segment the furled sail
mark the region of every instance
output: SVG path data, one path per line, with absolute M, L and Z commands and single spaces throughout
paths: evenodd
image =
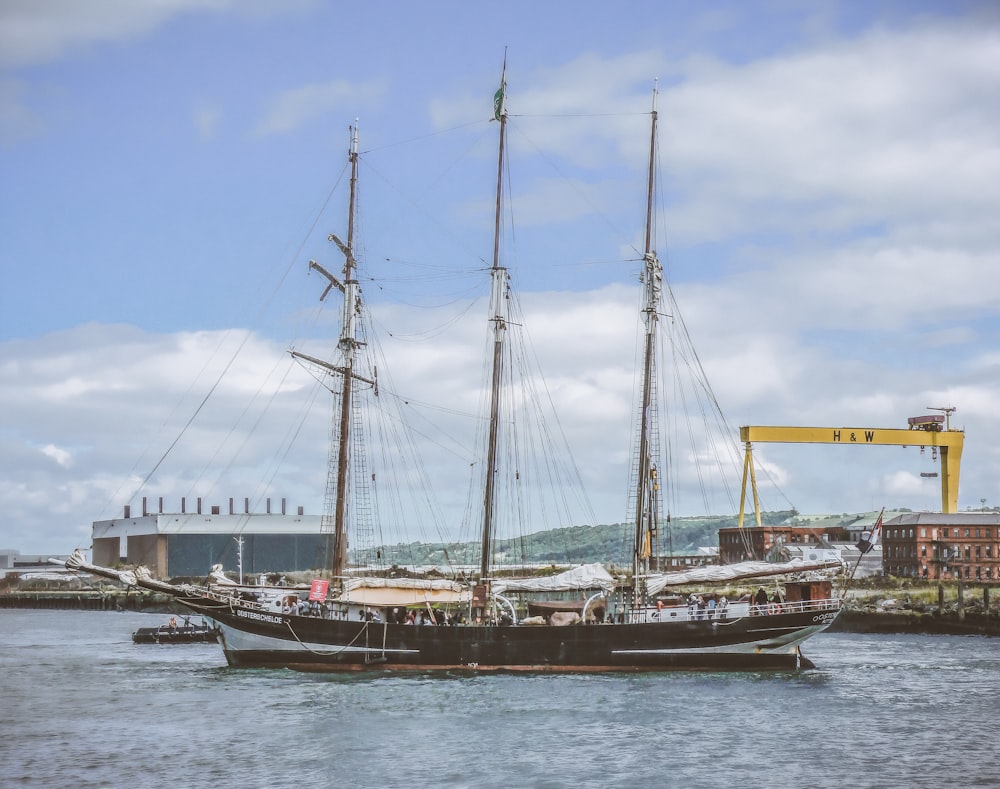
M 492 585 L 495 592 L 502 594 L 508 592 L 545 592 L 602 589 L 609 593 L 615 588 L 615 580 L 599 562 L 579 566 L 553 576 L 516 579 L 495 579 Z
M 839 559 L 834 558 L 817 561 L 807 561 L 800 559 L 794 559 L 788 562 L 778 563 L 759 561 L 750 561 L 725 565 L 698 567 L 687 571 L 650 575 L 646 580 L 648 594 L 656 594 L 666 587 L 697 583 L 714 583 L 740 579 L 753 578 L 802 572 L 813 570 L 829 570 L 842 568 L 843 562 Z
M 471 598 L 471 591 L 468 587 L 446 579 L 428 579 L 361 577 L 346 580 L 344 590 L 336 602 L 348 604 L 384 606 L 403 606 L 432 603 L 468 602 Z

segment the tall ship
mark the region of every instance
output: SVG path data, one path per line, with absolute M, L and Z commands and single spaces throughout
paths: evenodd
M 66 565 L 173 595 L 181 605 L 212 623 L 230 667 L 287 667 L 305 671 L 417 671 L 628 672 L 679 669 L 785 669 L 808 666 L 799 645 L 831 625 L 842 607 L 828 580 L 802 575 L 803 571 L 840 569 L 839 561 L 807 566 L 757 563 L 684 573 L 657 573 L 650 565 L 651 547 L 662 524 L 660 443 L 654 433 L 658 328 L 663 315 L 664 272 L 655 250 L 653 226 L 657 136 L 656 90 L 651 111 L 640 312 L 642 331 L 637 390 L 637 441 L 630 497 L 632 566 L 616 580 L 601 564 L 585 565 L 555 576 L 514 578 L 499 574 L 493 564 L 498 514 L 498 470 L 507 456 L 499 449 L 508 424 L 502 415 L 503 384 L 507 375 L 510 279 L 500 253 L 507 119 L 505 70 L 493 104 L 498 128 L 496 203 L 488 321 L 490 360 L 481 483 L 481 529 L 478 567 L 456 579 L 361 577 L 349 573 L 348 558 L 353 432 L 352 402 L 364 390 L 377 389 L 377 382 L 358 360 L 368 346 L 357 330 L 364 308 L 356 267 L 355 236 L 359 152 L 357 127 L 352 127 L 349 151 L 350 187 L 346 240 L 330 235 L 345 258 L 339 277 L 312 263 L 330 281 L 326 291 L 341 295 L 340 330 L 335 363 L 292 352 L 322 369 L 336 381 L 338 411 L 333 418 L 331 458 L 324 516 L 332 541 L 330 575 L 300 594 L 286 588 L 251 588 L 211 582 L 204 585 L 175 585 L 152 579 L 148 572 L 111 570 L 86 563 L 78 553 Z M 796 579 L 785 584 L 782 596 L 729 600 L 708 593 L 697 600 L 669 593 L 670 587 L 725 582 L 794 572 Z M 576 593 L 574 606 L 543 599 L 569 590 Z M 526 610 L 518 595 L 533 597 Z M 611 596 L 620 602 L 611 612 Z

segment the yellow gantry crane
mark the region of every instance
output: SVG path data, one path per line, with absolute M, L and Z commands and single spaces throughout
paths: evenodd
M 826 427 L 746 426 L 740 427 L 740 437 L 745 446 L 745 457 L 739 518 L 739 527 L 743 526 L 748 478 L 751 485 L 757 526 L 761 525 L 760 509 L 752 453 L 752 443 L 808 443 L 862 445 L 929 446 L 939 453 L 941 462 L 942 513 L 952 513 L 957 511 L 960 464 L 964 441 L 964 430 L 951 430 L 950 415 L 957 409 L 950 407 L 928 407 L 943 413 L 908 418 L 909 429 Z

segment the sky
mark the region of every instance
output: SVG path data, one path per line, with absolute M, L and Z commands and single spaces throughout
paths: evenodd
M 958 508 L 1000 506 L 1000 218 L 1000 13 L 991 2 L 798 2 L 507 2 L 502 4 L 238 0 L 4 0 L 0 16 L 0 547 L 53 555 L 88 546 L 91 521 L 115 517 L 145 496 L 176 511 L 181 497 L 205 496 L 213 504 L 267 495 L 314 513 L 322 507 L 327 416 L 318 405 L 297 429 L 256 415 L 265 401 L 288 425 L 315 390 L 302 367 L 286 368 L 290 345 L 321 353 L 335 314 L 317 312 L 320 281 L 305 268 L 310 257 L 337 268 L 326 233 L 344 233 L 348 127 L 357 122 L 362 153 L 359 246 L 374 276 L 365 293 L 377 323 L 388 334 L 394 389 L 427 406 L 425 441 L 447 518 L 466 503 L 474 442 L 466 409 L 481 385 L 496 162 L 492 101 L 506 53 L 511 239 L 504 247 L 535 349 L 600 523 L 624 519 L 637 302 L 650 108 L 655 83 L 659 126 L 658 249 L 701 362 L 730 426 L 769 425 L 897 427 L 931 407 L 954 407 L 951 424 L 966 431 Z M 937 461 L 918 449 L 773 445 L 757 446 L 754 457 L 782 495 L 770 508 L 834 514 L 890 508 L 940 509 Z M 698 514 L 681 499 L 675 515 Z

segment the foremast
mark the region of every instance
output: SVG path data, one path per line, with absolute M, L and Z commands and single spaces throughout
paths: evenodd
M 643 302 L 641 312 L 644 328 L 643 356 L 639 440 L 633 561 L 633 575 L 637 604 L 640 600 L 644 589 L 643 578 L 649 570 L 649 561 L 659 516 L 660 487 L 656 462 L 653 456 L 654 400 L 656 337 L 659 318 L 663 271 L 653 246 L 656 135 L 657 129 L 656 92 L 654 87 L 647 185 L 647 203 L 643 260 L 644 267 L 641 277 L 643 284 Z
M 339 412 L 336 416 L 335 455 L 331 446 L 331 467 L 327 482 L 327 505 L 323 513 L 322 529 L 329 532 L 332 519 L 333 553 L 331 568 L 334 579 L 343 579 L 346 570 L 348 551 L 347 521 L 351 455 L 352 396 L 354 381 L 360 381 L 374 386 L 375 382 L 355 372 L 355 361 L 358 347 L 362 344 L 357 337 L 357 324 L 361 309 L 360 287 L 357 279 L 354 247 L 358 173 L 358 130 L 356 122 L 350 129 L 349 161 L 351 166 L 347 236 L 346 243 L 332 233 L 327 239 L 336 244 L 345 257 L 342 281 L 314 261 L 310 261 L 310 268 L 319 272 L 329 280 L 330 284 L 321 297 L 322 301 L 334 286 L 341 292 L 343 298 L 340 336 L 337 344 L 341 362 L 338 366 L 292 350 L 292 355 L 318 365 L 340 377 Z
M 499 121 L 499 138 L 495 214 L 493 260 L 491 270 L 491 287 L 489 321 L 493 340 L 493 349 L 486 465 L 485 472 L 483 519 L 481 546 L 480 583 L 485 583 L 490 573 L 492 545 L 496 504 L 495 486 L 497 474 L 497 450 L 503 365 L 507 326 L 507 269 L 500 265 L 500 246 L 502 211 L 503 175 L 507 113 L 505 103 L 505 55 L 500 87 L 494 96 L 494 119 Z
M 344 577 L 347 560 L 347 537 L 346 524 L 349 463 L 352 383 L 354 364 L 358 342 L 356 338 L 356 318 L 360 309 L 354 245 L 357 182 L 358 178 L 358 131 L 356 123 L 351 130 L 351 144 L 349 157 L 351 166 L 347 240 L 343 251 L 345 256 L 341 335 L 338 344 L 342 359 L 340 411 L 338 436 L 337 485 L 334 519 L 334 530 L 333 573 L 335 579 Z

